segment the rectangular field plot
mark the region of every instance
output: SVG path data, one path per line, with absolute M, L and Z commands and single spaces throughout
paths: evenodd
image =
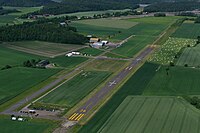
M 197 39 L 197 38 L 200 34 L 200 24 L 190 23 L 183 23 L 179 29 L 172 35 L 172 37 L 185 38 Z
M 118 48 L 113 50 L 112 52 L 116 53 L 120 55 L 128 57 L 132 57 L 140 51 L 145 47 L 148 45 L 152 44 L 156 37 L 148 36 L 133 36 L 132 38 L 128 40 L 129 41 L 123 44 L 123 45 Z
M 22 42 L 14 42 L 6 44 L 4 45 L 12 49 L 14 49 L 28 53 L 34 54 L 42 56 L 50 57 L 58 55 L 63 53 L 64 54 L 68 51 L 70 51 L 74 49 L 77 49 L 83 47 L 82 45 L 65 44 L 53 43 L 48 42 L 34 41 L 26 41 Z
M 200 116 L 199 112 L 195 109 L 190 109 L 193 107 L 188 106 L 186 102 L 181 99 L 179 99 L 172 97 L 138 97 L 128 96 L 113 113 L 105 123 L 98 131 L 98 133 L 154 133 L 179 133 L 177 132 L 186 133 L 190 132 L 194 133 L 198 133 L 200 124 L 199 122 Z
M 186 65 L 192 67 L 200 67 L 200 44 L 196 45 L 198 46 L 186 48 L 181 55 L 176 64 L 181 66 L 185 66 Z
M 1 116 L 0 119 L 0 123 L 1 133 L 23 133 L 21 132 L 26 133 L 36 133 L 51 132 L 53 128 L 55 128 L 56 125 L 53 122 L 45 120 L 39 121 L 41 120 L 30 120 L 22 122 L 18 121 L 12 121 L 10 117 L 5 117 Z
M 110 72 L 109 72 L 90 71 L 86 72 L 83 72 L 72 79 L 68 81 L 58 88 L 50 93 L 40 100 L 39 101 L 39 102 L 46 103 L 55 104 L 63 106 L 72 107 L 94 89 L 101 83 L 105 80 L 107 79 L 110 74 Z
M 200 93 L 199 84 L 199 80 L 200 70 L 198 69 L 189 68 L 185 67 L 177 67 L 179 66 L 174 67 L 170 67 L 168 71 L 167 68 L 169 67 L 165 66 L 167 67 L 162 66 L 160 69 L 158 69 L 156 74 L 146 88 L 143 94 L 146 95 L 199 95 Z
M 133 22 L 124 20 L 110 19 L 92 19 L 88 20 L 84 20 L 78 21 L 76 23 L 91 25 L 98 26 L 106 27 L 115 28 L 128 29 L 138 24 L 137 22 Z
M 45 80 L 54 74 L 55 74 L 61 70 L 59 69 L 45 69 L 27 68 L 10 68 L 12 69 L 5 70 L 1 70 L 0 73 L 0 82 L 1 86 L 0 87 L 0 105 L 18 95 L 28 90 L 32 87 L 36 85 Z
M 18 65 L 22 66 L 24 61 L 32 59 L 39 59 L 42 57 L 38 56 L 29 54 L 21 52 L 6 48 L 2 46 L 0 46 L 0 68 L 6 66 L 4 65 L 9 65 L 14 66 Z
M 187 45 L 192 46 L 194 46 L 196 44 L 196 40 L 192 39 L 176 38 L 170 38 L 161 46 L 162 47 L 158 49 L 152 56 L 149 60 L 149 61 L 154 62 L 161 64 L 167 65 L 171 62 L 174 62 L 175 56 L 177 56 L 182 48 L 189 46 Z

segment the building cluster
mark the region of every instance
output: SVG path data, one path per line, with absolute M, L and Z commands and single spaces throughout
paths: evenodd
M 88 35 L 87 38 L 89 38 L 89 42 L 91 47 L 96 48 L 102 48 L 102 47 L 107 45 L 109 42 L 105 40 L 101 40 L 100 38 L 93 37 L 90 35 Z

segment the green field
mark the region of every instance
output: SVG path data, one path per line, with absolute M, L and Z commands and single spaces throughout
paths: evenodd
M 184 38 L 197 39 L 197 35 L 198 37 L 200 34 L 200 24 L 188 23 L 183 23 L 181 27 L 171 36 L 173 37 Z
M 49 42 L 33 41 L 25 41 L 21 42 L 13 42 L 5 43 L 5 46 L 9 44 L 11 44 L 8 47 L 18 50 L 22 50 L 28 53 L 34 54 L 42 56 L 42 55 L 45 56 L 52 56 L 62 53 L 67 53 L 65 52 L 70 51 L 74 49 L 81 48 L 83 45 L 64 44 L 54 43 Z
M 43 7 L 3 7 L 6 9 L 17 9 L 19 12 L 20 10 L 20 12 L 8 14 L 9 15 L 0 15 L 0 26 L 2 26 L 8 24 L 15 24 L 22 23 L 24 21 L 28 21 L 30 20 L 25 20 L 19 19 L 17 18 L 23 14 L 29 13 L 32 12 L 37 11 Z
M 184 100 L 172 97 L 140 97 L 128 96 L 113 113 L 101 128 L 98 132 L 99 133 L 155 133 L 190 133 L 188 132 L 197 133 L 200 131 L 199 129 L 200 121 L 199 122 L 200 117 L 199 110 L 193 108 L 186 102 Z
M 49 59 L 50 61 L 51 62 L 56 64 L 56 66 L 61 67 L 63 67 L 71 69 L 82 63 L 87 60 L 88 60 L 88 58 L 80 57 L 69 57 L 63 56 L 59 56 L 54 58 Z
M 90 132 L 91 133 L 96 133 L 104 124 L 107 120 L 117 108 L 123 101 L 127 96 L 132 95 L 141 95 L 147 85 L 154 76 L 156 74 L 156 70 L 158 67 L 158 65 L 154 64 L 147 63 L 139 69 L 123 86 L 119 91 L 115 93 L 113 97 L 101 108 L 87 124 L 83 126 L 79 132 L 82 133 L 88 133 L 89 130 Z
M 186 48 L 181 55 L 176 64 L 182 66 L 186 65 L 186 64 L 191 67 L 200 67 L 200 44 L 196 45 L 198 46 Z
M 89 47 L 90 48 L 84 48 L 77 51 L 81 52 L 81 54 L 86 54 L 90 56 L 95 56 L 99 55 L 104 52 L 104 51 L 97 49 Z
M 55 123 L 51 122 L 52 121 L 42 120 L 29 120 L 24 122 L 12 121 L 11 121 L 10 117 L 1 116 L 0 119 L 0 125 L 1 133 L 23 133 L 21 132 L 26 133 L 41 133 L 48 132 L 52 131 L 55 127 Z
M 128 40 L 129 41 L 125 43 L 120 47 L 116 49 L 112 50 L 112 52 L 116 53 L 123 56 L 130 57 L 134 57 L 132 56 L 136 54 L 140 51 L 145 47 L 148 45 L 152 44 L 156 37 L 150 36 L 133 36 L 132 38 Z
M 116 34 L 118 34 L 119 31 L 123 31 L 124 29 L 117 28 L 113 28 L 107 27 L 97 26 L 85 24 L 78 23 L 72 22 L 71 26 L 76 27 L 78 31 L 79 32 L 85 35 L 93 35 L 104 38 L 108 38 L 108 36 L 112 36 Z
M 96 26 L 108 27 L 112 28 L 127 29 L 128 29 L 138 24 L 138 23 L 125 20 L 109 19 L 92 19 L 88 20 L 84 20 L 78 21 L 76 23 L 91 25 Z
M 161 64 L 167 65 L 171 62 L 174 62 L 175 56 L 179 56 L 179 53 L 183 48 L 189 46 L 187 45 L 194 46 L 196 44 L 196 40 L 192 39 L 176 38 L 170 38 L 158 49 L 157 50 L 152 56 L 149 60 L 149 61 Z
M 159 69 L 158 69 L 156 74 L 146 88 L 144 92 L 144 95 L 158 95 L 156 96 L 165 95 L 199 95 L 200 93 L 199 84 L 199 80 L 200 70 L 198 69 L 189 68 L 183 67 L 171 67 L 169 68 L 168 75 L 167 74 L 166 70 L 168 67 L 165 67 L 163 66 Z
M 91 71 L 87 71 L 89 72 L 83 72 L 72 79 L 65 83 L 61 86 L 40 100 L 39 101 L 39 102 L 46 103 L 57 104 L 62 106 L 71 107 L 72 107 L 82 99 L 89 93 L 94 89 L 106 79 L 107 79 L 110 74 L 110 72 Z
M 6 48 L 0 45 L 0 68 L 4 67 L 6 65 L 17 66 L 15 65 L 19 66 L 18 65 L 22 66 L 23 62 L 27 60 L 34 59 L 40 59 L 43 57 L 38 56 L 25 53 L 21 52 Z
M 0 70 L 0 76 L 1 74 L 0 81 L 0 85 L 1 83 L 0 90 L 0 104 L 1 104 L 22 93 L 28 90 L 32 87 L 38 84 L 54 74 L 60 71 L 60 69 L 45 69 L 27 68 L 23 68 L 17 67 L 19 68 L 14 68 L 6 70 Z
M 127 61 L 115 60 L 95 60 L 91 62 L 87 65 L 86 65 L 85 69 L 89 71 L 91 70 L 98 71 L 105 71 L 114 72 L 118 71 L 122 68 L 127 64 Z

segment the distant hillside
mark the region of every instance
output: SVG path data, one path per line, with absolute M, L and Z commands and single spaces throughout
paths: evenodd
M 20 7 L 24 6 L 25 7 L 40 6 L 45 5 L 51 3 L 55 3 L 53 1 L 49 0 L 0 0 L 0 5 L 3 6 L 13 6 Z

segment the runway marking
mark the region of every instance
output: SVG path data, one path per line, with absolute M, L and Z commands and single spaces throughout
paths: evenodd
M 74 113 L 76 114 L 71 118 L 71 120 L 75 120 L 73 119 L 77 117 L 76 116 L 80 115 L 78 113 Z
M 86 114 L 82 114 L 81 117 L 78 117 L 80 118 L 76 121 L 78 121 Z
M 75 113 L 69 117 L 69 121 L 70 120 L 77 114 Z
M 130 70 L 134 67 L 130 67 L 129 70 Z
M 82 114 L 80 114 L 75 118 L 74 119 L 76 122 Z

